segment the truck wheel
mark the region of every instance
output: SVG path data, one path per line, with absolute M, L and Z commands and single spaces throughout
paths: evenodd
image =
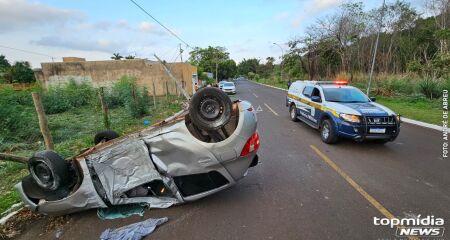
M 70 178 L 69 165 L 67 161 L 56 153 L 50 150 L 46 150 L 35 153 L 34 156 L 29 159 L 28 164 L 28 168 L 30 173 L 37 185 L 46 190 L 54 191 L 70 182 Z
M 104 130 L 99 132 L 95 135 L 94 140 L 95 145 L 96 145 L 102 142 L 107 142 L 114 139 L 119 137 L 119 134 L 116 132 L 112 130 Z
M 295 104 L 291 104 L 290 109 L 290 117 L 292 121 L 296 122 L 298 121 L 296 108 Z
M 328 144 L 332 144 L 337 142 L 338 138 L 334 127 L 332 123 L 329 119 L 324 119 L 321 124 L 320 131 L 322 141 Z
M 210 87 L 205 87 L 196 92 L 191 99 L 189 109 L 189 115 L 191 119 L 192 123 L 201 129 L 206 130 L 216 130 L 227 124 L 231 117 L 232 102 L 231 101 L 227 94 L 216 88 Z

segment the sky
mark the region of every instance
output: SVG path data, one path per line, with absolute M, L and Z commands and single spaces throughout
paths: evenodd
M 5 55 L 10 62 L 19 61 L 29 61 L 34 68 L 39 67 L 41 62 L 62 61 L 63 56 L 81 57 L 90 60 L 109 60 L 113 53 L 119 52 L 123 56 L 134 55 L 138 58 L 154 59 L 154 54 L 169 62 L 180 61 L 179 43 L 184 50 L 182 56 L 185 61 L 191 49 L 173 36 L 128 0 L 0 0 L 0 54 Z M 287 42 L 292 39 L 303 34 L 306 28 L 317 20 L 336 11 L 345 0 L 216 0 L 204 1 L 196 0 L 184 1 L 168 0 L 162 1 L 134 0 L 163 24 L 174 32 L 192 47 L 222 46 L 228 50 L 231 58 L 238 62 L 245 58 L 259 58 L 263 63 L 268 56 L 278 59 L 282 53 L 281 49 L 272 43 L 278 43 L 284 51 L 288 51 Z M 381 6 L 382 0 L 363 1 L 367 9 Z M 420 11 L 426 0 L 410 0 L 411 5 Z M 33 52 L 37 54 L 9 49 L 4 47 L 20 49 Z M 396 0 L 385 0 L 390 3 Z

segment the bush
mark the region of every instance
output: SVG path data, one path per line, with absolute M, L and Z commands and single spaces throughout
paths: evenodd
M 30 91 L 15 91 L 11 89 L 1 89 L 0 94 L 0 146 L 7 142 L 22 141 L 29 143 L 40 138 L 40 134 L 37 122 L 37 118 L 34 113 L 34 109 Z
M 106 101 L 109 107 L 113 107 L 124 106 L 130 114 L 132 116 L 136 118 L 141 117 L 149 113 L 151 99 L 146 88 L 139 88 L 136 83 L 136 79 L 127 76 L 123 76 L 113 87 L 105 96 Z
M 94 90 L 92 86 L 88 83 L 84 83 L 78 84 L 71 80 L 69 84 L 62 87 L 50 87 L 47 91 L 43 93 L 43 102 L 46 114 L 52 114 L 64 112 L 70 109 L 90 104 L 96 95 Z
M 435 80 L 429 79 L 423 79 L 419 84 L 419 88 L 421 93 L 425 95 L 427 98 L 431 99 L 435 98 L 439 98 L 441 94 L 439 83 Z

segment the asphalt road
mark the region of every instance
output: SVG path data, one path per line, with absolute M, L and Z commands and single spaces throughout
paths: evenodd
M 258 112 L 258 127 L 261 139 L 260 164 L 250 170 L 248 176 L 235 186 L 219 193 L 196 202 L 165 209 L 153 209 L 146 212 L 144 217 L 132 217 L 125 219 L 109 221 L 102 221 L 97 218 L 95 210 L 72 215 L 68 224 L 65 224 L 61 235 L 63 239 L 97 239 L 106 228 L 115 228 L 151 217 L 169 217 L 169 221 L 158 229 L 146 239 L 332 239 L 394 239 L 395 229 L 385 226 L 374 226 L 373 217 L 393 216 L 398 217 L 424 216 L 431 215 L 445 219 L 445 226 L 450 232 L 450 159 L 442 159 L 442 141 L 441 132 L 403 123 L 400 135 L 396 141 L 382 145 L 374 143 L 358 143 L 351 141 L 341 141 L 335 145 L 327 145 L 321 142 L 318 132 L 300 122 L 292 122 L 289 118 L 288 110 L 285 106 L 285 92 L 246 81 L 237 82 L 238 98 L 249 100 L 257 108 L 261 107 L 262 112 Z M 20 239 L 34 239 L 37 235 L 41 239 L 54 239 L 55 232 L 42 233 L 43 223 L 38 221 L 22 235 Z M 450 233 L 446 232 L 443 237 L 450 240 Z

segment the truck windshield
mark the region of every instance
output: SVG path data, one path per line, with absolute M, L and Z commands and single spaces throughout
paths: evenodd
M 359 90 L 358 89 L 350 88 L 340 88 L 336 87 L 338 88 L 323 88 L 323 90 L 326 101 L 333 102 L 354 103 L 362 103 L 369 102 L 369 100 L 367 96 Z

